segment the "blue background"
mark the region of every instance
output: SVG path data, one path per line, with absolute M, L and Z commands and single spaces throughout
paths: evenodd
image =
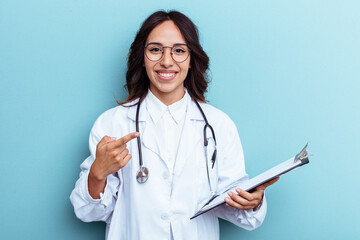
M 251 177 L 293 156 L 309 141 L 309 152 L 314 154 L 309 164 L 286 175 L 275 185 L 267 190 L 268 214 L 263 226 L 251 233 L 221 220 L 221 239 L 354 239 L 360 236 L 359 224 L 360 110 L 360 46 L 360 1 L 321 1 L 317 0 L 287 1 L 193 1 L 157 1 L 31 0 L 0 0 L 0 134 L 0 164 L 0 239 L 104 239 L 104 223 L 83 223 L 75 217 L 68 197 L 79 174 L 79 165 L 88 155 L 88 135 L 94 121 L 103 111 L 116 105 L 114 98 L 125 99 L 124 85 L 127 51 L 142 21 L 152 12 L 159 9 L 177 9 L 188 15 L 199 27 L 202 45 L 211 59 L 211 83 L 207 97 L 210 103 L 226 112 L 236 122 L 244 148 L 247 171 Z

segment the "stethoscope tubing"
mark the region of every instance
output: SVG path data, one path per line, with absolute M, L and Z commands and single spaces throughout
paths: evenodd
M 137 137 L 137 141 L 139 156 L 139 161 L 140 169 L 143 165 L 142 152 L 141 145 L 141 141 L 140 137 L 141 136 Z M 137 107 L 136 116 L 136 132 L 140 132 L 139 129 L 139 120 L 138 122 L 140 107 L 140 102 L 139 102 Z

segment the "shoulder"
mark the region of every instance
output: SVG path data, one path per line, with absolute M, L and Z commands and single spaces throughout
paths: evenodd
M 118 132 L 119 128 L 127 128 L 128 125 L 132 122 L 130 117 L 129 119 L 129 111 L 134 110 L 131 108 L 135 108 L 135 106 L 130 106 L 133 104 L 129 103 L 126 105 L 120 105 L 107 110 L 102 113 L 96 120 L 92 128 L 93 131 L 109 134 L 113 133 L 114 131 Z
M 129 110 L 136 107 L 137 106 L 131 106 L 138 101 L 136 100 L 135 100 L 128 103 L 121 105 L 119 105 L 110 109 L 107 110 L 100 115 L 96 121 L 96 122 L 100 121 L 110 121 L 114 119 L 128 118 Z
M 226 113 L 219 109 L 207 103 L 199 103 L 201 108 L 203 111 L 210 125 L 215 129 L 216 129 L 221 132 L 237 132 L 237 128 L 235 124 L 232 120 Z M 195 103 L 192 104 L 192 108 L 193 115 L 195 115 L 197 120 L 204 120 L 200 112 L 197 108 Z
M 129 110 L 125 107 L 120 105 L 115 107 L 114 107 L 103 112 L 96 120 L 94 125 L 105 123 L 108 123 L 112 121 L 121 119 L 122 118 L 127 116 L 127 111 Z
M 204 112 L 209 122 L 213 123 L 228 124 L 234 125 L 233 121 L 231 119 L 226 113 L 219 109 L 207 103 L 200 103 L 200 105 Z

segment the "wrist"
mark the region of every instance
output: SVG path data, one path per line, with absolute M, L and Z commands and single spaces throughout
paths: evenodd
M 94 169 L 91 168 L 88 175 L 88 192 L 90 196 L 94 199 L 100 199 L 101 197 L 101 193 L 104 193 L 105 188 L 107 179 L 107 177 L 103 178 L 98 175 Z
M 94 181 L 98 182 L 102 182 L 106 181 L 107 177 L 102 174 L 101 174 L 97 171 L 96 170 L 94 166 L 94 164 L 90 169 L 89 174 L 89 178 Z

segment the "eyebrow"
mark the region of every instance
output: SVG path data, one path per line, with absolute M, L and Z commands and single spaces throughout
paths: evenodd
M 163 44 L 158 42 L 150 42 L 147 44 L 145 45 L 148 46 L 150 44 L 154 44 L 163 46 Z M 188 45 L 185 43 L 177 43 L 173 44 L 173 46 L 180 45 Z

